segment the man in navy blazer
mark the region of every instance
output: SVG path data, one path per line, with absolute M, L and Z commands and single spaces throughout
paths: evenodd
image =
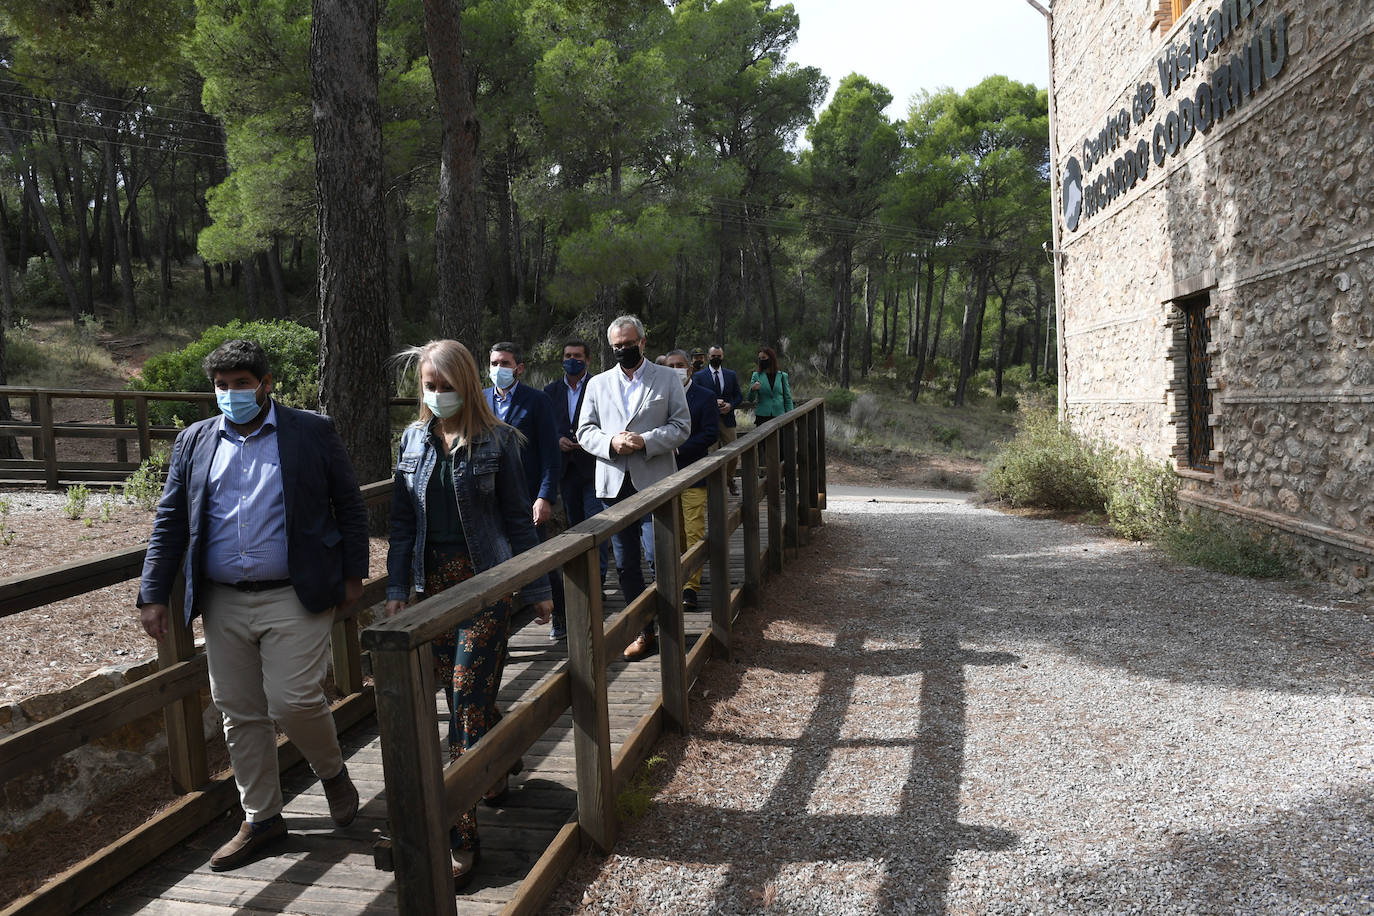
M 575 525 L 600 512 L 603 506 L 595 491 L 595 458 L 581 447 L 576 438 L 577 429 L 590 372 L 588 367 L 590 348 L 584 339 L 570 339 L 563 346 L 563 376 L 543 388 L 552 403 L 561 458 L 560 493 L 569 524 Z M 608 566 L 610 545 L 604 542 L 600 548 L 600 573 L 603 587 Z M 565 620 L 556 613 L 552 637 L 558 639 L 565 635 Z
M 324 687 L 334 612 L 357 603 L 368 568 L 369 550 L 366 510 L 351 463 L 330 418 L 276 404 L 270 397 L 273 383 L 267 356 L 255 342 L 235 339 L 220 346 L 203 362 L 224 416 L 199 421 L 177 435 L 147 550 L 137 604 L 145 631 L 156 640 L 167 635 L 170 596 L 179 568 L 185 575 L 185 622 L 202 615 L 212 698 L 222 715 L 227 747 L 246 820 L 236 836 L 211 856 L 210 868 L 223 871 L 246 863 L 268 843 L 285 835 L 274 722 L 282 727 L 323 781 L 331 815 L 341 827 L 353 821 L 359 797 L 347 774 Z
M 676 466 L 681 469 L 706 456 L 718 439 L 719 411 L 714 391 L 700 384 L 690 374 L 687 351 L 676 349 L 667 354 L 667 365 L 681 373 L 686 389 L 685 393 L 691 417 L 691 431 L 687 440 L 676 449 Z M 680 494 L 679 534 L 684 552 L 706 536 L 706 480 L 704 479 Z M 701 579 L 700 567 L 683 584 L 683 609 L 694 610 L 698 607 L 697 596 Z
M 735 411 L 744 399 L 735 371 L 723 367 L 723 349 L 718 345 L 713 345 L 708 352 L 708 365 L 694 375 L 694 382 L 714 392 L 719 413 L 718 436 L 718 446 L 724 447 L 736 440 L 737 434 Z M 738 462 L 731 461 L 727 470 L 728 486 L 731 494 L 738 494 L 738 489 L 734 479 Z
M 562 465 L 553 403 L 543 390 L 519 383 L 525 367 L 520 347 L 513 342 L 503 341 L 492 345 L 489 358 L 489 375 L 493 385 L 483 390 L 483 394 L 497 417 L 521 432 L 525 439 L 521 452 L 528 493 L 533 496 L 532 517 L 541 541 L 549 537 L 549 521 L 558 498 L 559 477 Z M 551 575 L 554 606 L 552 627 L 554 639 L 565 618 L 565 606 L 561 575 L 554 571 Z

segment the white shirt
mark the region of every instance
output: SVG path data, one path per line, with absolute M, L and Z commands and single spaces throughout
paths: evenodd
M 635 403 L 643 387 L 644 369 L 648 362 L 647 358 L 642 357 L 639 365 L 630 376 L 626 376 L 622 367 L 617 370 L 617 378 L 619 382 L 621 396 L 625 414 L 628 418 L 633 413 L 631 405 Z

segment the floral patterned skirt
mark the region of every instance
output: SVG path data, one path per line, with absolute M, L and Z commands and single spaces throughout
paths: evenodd
M 445 685 L 451 713 L 449 736 L 451 756 L 457 757 L 470 748 L 500 720 L 497 702 L 506 656 L 513 602 L 509 598 L 490 605 L 457 627 L 452 636 L 435 639 L 432 644 L 437 684 Z M 425 593 L 431 596 L 472 577 L 475 571 L 468 555 L 460 548 L 435 547 L 425 550 Z M 474 808 L 463 813 L 451 831 L 451 844 L 454 849 L 472 849 L 479 845 L 475 812 Z

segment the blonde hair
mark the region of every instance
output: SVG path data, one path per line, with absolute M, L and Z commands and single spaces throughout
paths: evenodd
M 455 339 L 431 340 L 422 346 L 411 346 L 394 357 L 400 372 L 415 371 L 417 378 L 417 397 L 419 401 L 418 423 L 427 424 L 434 416 L 424 401 L 424 391 L 421 370 L 426 363 L 462 397 L 463 403 L 455 417 L 460 437 L 470 449 L 473 440 L 506 425 L 495 416 L 483 394 L 476 361 L 466 347 Z

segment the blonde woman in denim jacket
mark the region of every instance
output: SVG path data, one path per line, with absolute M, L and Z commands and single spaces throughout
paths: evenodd
M 412 587 L 421 596 L 433 595 L 539 544 L 529 509 L 520 452 L 520 433 L 496 418 L 482 394 L 476 363 L 468 350 L 456 340 L 439 340 L 405 351 L 399 359 L 419 367 L 421 405 L 418 418 L 402 434 L 393 486 L 386 611 L 389 617 L 404 608 Z M 451 639 L 433 641 L 437 681 L 444 685 L 451 712 L 449 735 L 451 755 L 456 757 L 470 748 L 500 720 L 497 702 L 514 604 L 508 597 L 460 623 Z M 463 813 L 451 831 L 454 876 L 461 886 L 470 880 L 480 853 L 475 808 Z M 534 603 L 541 623 L 547 623 L 552 607 L 550 583 L 542 576 L 521 589 L 522 603 Z M 487 793 L 487 802 L 496 804 L 507 793 L 507 776 Z

